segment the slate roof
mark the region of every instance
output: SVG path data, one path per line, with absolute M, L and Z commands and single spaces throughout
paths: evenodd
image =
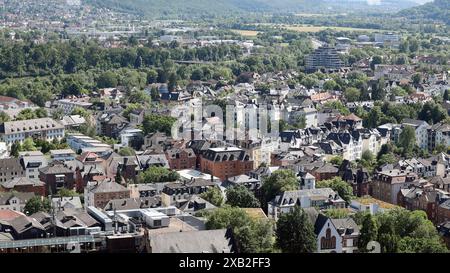
M 31 179 L 24 177 L 17 177 L 13 179 L 5 182 L 2 184 L 0 185 L 4 188 L 8 189 L 12 189 L 19 186 L 31 186 L 36 187 L 45 186 L 45 183 L 40 181 L 40 180 L 35 179 Z
M 34 192 L 8 192 L 6 193 L 0 193 L 0 205 L 10 205 L 9 201 L 10 203 L 11 198 L 15 197 L 19 199 L 20 200 L 20 204 L 24 204 L 30 199 L 35 196 Z
M 36 132 L 44 130 L 49 130 L 62 129 L 65 127 L 58 122 L 50 118 L 42 118 L 38 119 L 34 119 L 17 121 L 12 121 L 3 123 L 0 127 L 0 133 L 9 134 L 21 133 L 28 132 L 26 133 Z
M 8 172 L 23 171 L 23 169 L 19 159 L 17 158 L 3 158 L 5 159 L 0 159 L 0 173 Z
M 120 192 L 129 191 L 127 188 L 115 182 L 108 179 L 105 179 L 105 180 L 99 183 L 90 190 L 91 192 L 96 193 L 101 193 Z
M 68 168 L 61 162 L 54 161 L 56 162 L 51 163 L 47 166 L 40 169 L 39 170 L 41 173 L 46 174 L 66 174 L 73 173 L 73 171 Z

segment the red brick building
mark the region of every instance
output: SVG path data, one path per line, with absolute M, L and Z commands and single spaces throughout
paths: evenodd
M 27 177 L 18 177 L 13 179 L 2 184 L 1 184 L 0 188 L 0 192 L 4 191 L 5 192 L 15 191 L 20 192 L 32 192 L 36 194 L 37 195 L 44 196 L 46 191 L 45 187 L 45 183 L 38 180 L 26 178 Z
M 202 172 L 210 174 L 219 178 L 222 180 L 226 180 L 227 178 L 247 173 L 253 170 L 253 162 L 250 157 L 246 152 L 241 149 L 233 147 L 223 147 L 221 148 L 211 148 L 206 151 L 201 157 L 200 164 L 200 169 Z
M 450 221 L 450 200 L 448 200 L 444 202 L 437 207 L 437 222 L 440 223 L 446 222 Z
M 64 188 L 72 190 L 75 185 L 75 171 L 68 168 L 61 162 L 56 161 L 39 170 L 39 179 L 46 184 L 45 186 L 46 190 L 46 194 L 49 194 L 48 190 L 51 189 L 52 193 L 56 193 L 60 189 Z
M 193 149 L 187 148 L 173 148 L 166 151 L 166 156 L 169 163 L 170 168 L 175 170 L 190 169 L 195 169 L 196 167 L 196 162 L 197 158 L 195 153 L 194 153 Z

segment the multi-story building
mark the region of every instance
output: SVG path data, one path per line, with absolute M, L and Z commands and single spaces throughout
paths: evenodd
M 24 208 L 28 200 L 35 196 L 36 195 L 32 192 L 8 192 L 4 193 L 0 193 L 0 210 L 11 210 L 15 211 L 24 212 Z
M 385 171 L 379 172 L 375 174 L 371 182 L 369 187 L 369 191 L 370 195 L 377 199 L 393 204 L 398 205 L 398 194 L 402 188 L 406 187 L 413 184 L 417 182 L 418 175 L 414 173 L 410 173 L 402 170 L 394 169 L 395 170 Z
M 197 158 L 193 150 L 189 148 L 173 148 L 166 151 L 166 156 L 169 163 L 171 169 L 179 170 L 186 169 L 195 169 L 196 167 L 196 158 Z
M 314 71 L 325 68 L 326 69 L 331 69 L 333 70 L 342 68 L 344 65 L 343 61 L 341 60 L 337 51 L 335 48 L 326 46 L 324 46 L 317 49 L 311 54 L 307 56 L 305 61 L 306 63 L 306 69 L 309 71 Z
M 71 149 L 60 149 L 58 150 L 51 150 L 50 153 L 51 161 L 71 161 L 75 160 L 76 156 L 76 153 Z
M 18 177 L 11 180 L 1 183 L 0 184 L 0 192 L 4 191 L 9 192 L 13 191 L 16 192 L 32 192 L 36 194 L 37 195 L 44 196 L 46 191 L 45 187 L 45 183 L 36 179 L 31 179 L 24 177 Z
M 36 119 L 6 122 L 0 125 L 0 137 L 6 144 L 10 146 L 15 142 L 22 143 L 27 138 L 39 139 L 49 141 L 53 141 L 54 139 L 61 140 L 64 136 L 64 126 L 58 122 L 50 118 L 39 118 L 41 119 Z
M 85 207 L 92 206 L 103 209 L 111 200 L 120 199 L 130 198 L 130 190 L 127 188 L 115 182 L 111 179 L 106 179 L 100 182 L 89 182 L 87 186 L 85 187 L 84 192 Z
M 278 220 L 279 216 L 284 213 L 288 213 L 290 211 L 296 206 L 304 208 L 316 207 L 322 209 L 328 209 L 333 208 L 337 209 L 341 208 L 345 208 L 346 202 L 334 191 L 330 188 L 320 188 L 318 189 L 310 189 L 291 191 L 286 191 L 281 194 L 276 196 L 273 200 L 268 203 L 268 216 L 273 219 Z
M 67 137 L 67 143 L 74 151 L 79 152 L 83 152 L 87 149 L 103 149 L 106 151 L 112 151 L 112 150 L 111 146 L 100 141 L 92 138 L 88 136 L 81 134 L 69 134 Z M 100 153 L 97 151 L 92 151 L 98 154 Z
M 433 151 L 436 147 L 440 145 L 444 145 L 445 147 L 449 147 L 450 145 L 450 125 L 443 123 L 439 123 L 432 125 L 428 130 L 428 149 L 429 151 Z
M 210 174 L 218 177 L 222 180 L 235 176 L 248 173 L 253 169 L 253 162 L 248 154 L 243 150 L 239 148 L 233 147 L 224 147 L 220 148 L 210 148 L 201 156 L 200 169 L 202 172 Z
M 404 119 L 402 124 L 403 128 L 406 126 L 410 126 L 415 129 L 416 137 L 416 142 L 418 146 L 422 149 L 428 149 L 428 132 L 430 128 L 430 126 L 426 121 L 409 119 Z
M 46 158 L 42 152 L 38 151 L 28 151 L 24 152 L 19 152 L 19 156 L 20 162 L 24 169 L 26 173 L 26 177 L 30 179 L 38 179 L 39 173 L 39 169 L 45 167 L 48 163 Z
M 74 188 L 75 182 L 75 171 L 68 168 L 61 162 L 56 161 L 51 163 L 47 166 L 43 168 L 39 169 L 39 180 L 46 183 L 46 190 L 50 190 L 52 194 L 55 193 L 59 190 L 64 188 L 71 190 Z
M 59 109 L 62 109 L 65 115 L 70 115 L 73 111 L 74 109 L 78 108 L 89 109 L 93 104 L 89 102 L 89 98 L 76 98 L 74 99 L 62 99 L 57 101 L 56 104 Z
M 20 165 L 20 160 L 17 158 L 6 158 L 4 159 L 0 159 L 0 183 L 8 181 L 18 177 L 25 177 L 26 173 L 21 164 Z

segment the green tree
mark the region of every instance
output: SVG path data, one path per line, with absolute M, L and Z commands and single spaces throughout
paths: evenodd
M 375 158 L 373 154 L 370 150 L 367 150 L 362 153 L 362 157 L 360 163 L 361 161 L 361 165 L 367 168 L 372 168 L 375 164 L 376 163 Z
M 75 191 L 64 188 L 63 188 L 59 190 L 58 191 L 56 195 L 62 197 L 76 197 L 80 195 L 76 192 Z
M 137 180 L 143 183 L 153 183 L 168 182 L 172 182 L 178 180 L 180 176 L 179 176 L 178 172 L 162 167 L 159 167 L 153 166 L 142 172 L 140 173 Z
M 421 74 L 419 73 L 417 73 L 413 75 L 412 78 L 413 83 L 416 85 L 420 84 L 422 80 Z
M 411 154 L 413 150 L 416 145 L 416 135 L 415 131 L 413 127 L 406 125 L 408 126 L 405 126 L 400 134 L 398 141 L 398 146 L 402 148 L 403 150 L 403 154 L 404 156 L 409 155 Z
M 36 145 L 31 137 L 29 137 L 24 140 L 22 145 L 21 146 L 21 151 L 35 151 L 37 150 Z
M 2 123 L 10 121 L 10 119 L 9 114 L 8 116 L 5 112 L 1 111 L 0 112 L 0 123 Z
M 343 160 L 344 160 L 342 156 L 333 156 L 335 157 L 331 158 L 329 162 L 332 164 L 339 166 L 342 164 Z
M 43 118 L 48 117 L 48 115 L 47 111 L 43 108 L 38 108 L 33 112 L 35 113 L 35 117 L 38 118 Z
M 376 101 L 377 100 L 379 100 L 384 101 L 386 97 L 385 82 L 384 76 L 383 78 L 382 76 L 376 83 L 372 85 L 372 99 Z
M 207 191 L 201 194 L 200 193 L 200 197 L 206 200 L 215 206 L 220 207 L 223 203 L 224 200 L 223 197 L 221 190 L 217 187 L 211 187 L 207 189 Z
M 128 98 L 128 101 L 129 103 L 138 104 L 144 105 L 152 103 L 151 102 L 151 97 L 141 90 L 135 90 L 131 92 Z
M 446 109 L 445 111 L 442 106 L 433 102 L 426 102 L 418 114 L 418 119 L 426 121 L 429 123 L 434 124 L 444 120 L 448 117 Z
M 36 115 L 36 114 L 32 109 L 28 108 L 25 109 L 20 111 L 18 115 L 16 116 L 16 120 L 28 120 L 37 118 Z
M 266 219 L 262 220 L 253 220 L 243 209 L 236 207 L 225 206 L 215 210 L 207 215 L 206 227 L 208 230 L 215 229 L 231 228 L 233 232 L 239 253 L 267 253 L 272 251 L 273 245 L 273 227 L 269 220 Z
M 11 150 L 10 152 L 11 156 L 16 157 L 20 156 L 19 155 L 19 153 L 22 149 L 21 145 L 19 144 L 21 143 L 15 142 L 11 145 Z
M 100 88 L 112 88 L 117 86 L 118 84 L 118 79 L 117 74 L 111 71 L 107 71 L 103 73 L 102 73 L 97 80 L 97 87 Z
M 329 80 L 325 82 L 323 86 L 323 89 L 326 90 L 335 90 L 336 86 L 337 88 L 337 83 L 333 80 Z
M 314 228 L 307 214 L 301 208 L 296 206 L 292 211 L 282 214 L 277 222 L 276 237 L 277 246 L 285 253 L 312 253 L 316 251 L 317 247 L 316 237 L 314 232 Z
M 383 58 L 380 56 L 373 56 L 372 60 L 370 65 L 372 70 L 375 70 L 375 66 L 379 64 L 382 64 L 383 62 Z
M 133 148 L 129 147 L 122 147 L 121 149 L 120 147 L 119 153 L 118 151 L 119 155 L 124 156 L 134 156 L 135 154 L 135 152 Z
M 339 111 L 341 115 L 349 115 L 350 113 L 349 109 L 340 101 L 331 101 L 333 102 L 328 102 L 324 104 L 324 107 L 327 108 L 335 109 Z
M 360 232 L 360 237 L 358 243 L 360 251 L 366 251 L 366 247 L 369 242 L 372 241 L 376 241 L 378 237 L 378 228 L 376 219 L 370 214 L 368 212 L 364 217 L 362 221 L 362 226 Z
M 24 211 L 27 215 L 31 215 L 38 212 L 49 212 L 51 208 L 51 204 L 49 199 L 41 197 L 42 196 L 35 196 L 31 198 L 30 198 L 25 205 L 24 210 Z
M 319 188 L 330 188 L 336 192 L 340 197 L 348 203 L 350 203 L 351 199 L 354 197 L 353 194 L 353 189 L 351 185 L 344 181 L 339 177 L 334 177 L 334 178 L 327 180 L 322 180 L 316 183 L 316 187 Z
M 171 135 L 171 132 L 172 126 L 176 121 L 177 119 L 173 117 L 167 116 L 158 115 L 154 114 L 149 114 L 151 115 L 145 115 L 143 123 L 143 126 L 145 134 L 149 134 L 151 133 L 158 132 L 157 131 L 166 133 L 167 135 Z
M 295 190 L 299 189 L 299 183 L 296 176 L 294 172 L 290 170 L 279 170 L 276 171 L 268 177 L 264 179 L 264 182 L 261 189 L 263 196 L 262 204 L 264 205 L 268 203 L 279 194 L 285 191 Z
M 252 192 L 248 190 L 245 186 L 241 185 L 240 185 L 233 187 L 229 188 L 226 192 L 227 201 L 226 202 L 228 205 L 235 206 L 243 208 L 256 208 L 260 207 L 260 203 L 259 201 Z
M 71 113 L 71 115 L 80 115 L 82 117 L 86 118 L 90 116 L 91 115 L 89 111 L 81 107 L 75 107 Z
M 348 102 L 352 102 L 359 101 L 361 93 L 359 89 L 351 87 L 346 89 L 345 88 L 344 96 Z

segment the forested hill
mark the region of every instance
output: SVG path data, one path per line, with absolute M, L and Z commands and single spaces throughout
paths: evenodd
M 450 25 L 450 0 L 436 0 L 433 2 L 431 2 L 424 5 L 404 10 L 398 13 L 400 14 L 398 15 L 413 19 L 438 20 L 444 22 L 448 25 Z
M 282 12 L 335 13 L 370 11 L 381 12 L 379 11 L 395 12 L 405 8 L 409 8 L 417 5 L 416 2 L 409 0 L 382 0 L 380 5 L 369 5 L 367 0 L 83 0 L 87 3 L 102 7 L 107 7 L 122 11 L 131 12 L 152 17 L 166 18 L 187 18 L 216 15 L 221 16 L 231 15 L 246 12 L 260 12 L 277 13 Z

